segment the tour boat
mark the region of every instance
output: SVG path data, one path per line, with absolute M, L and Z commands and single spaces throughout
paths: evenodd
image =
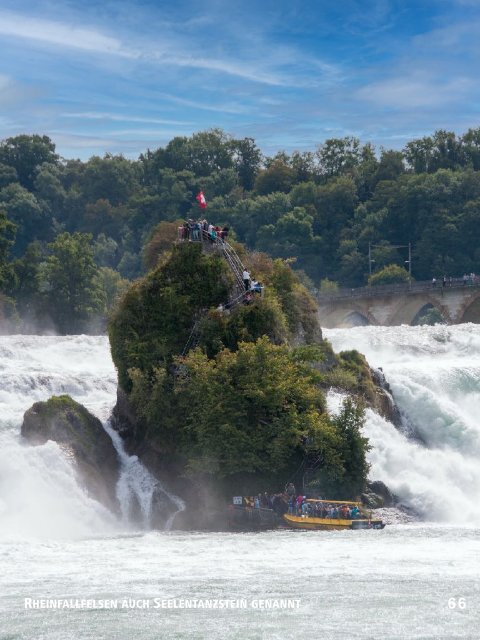
M 290 527 L 295 529 L 314 530 L 375 529 L 383 529 L 385 525 L 381 520 L 372 518 L 361 511 L 361 503 L 359 502 L 306 499 L 304 503 L 322 503 L 326 505 L 334 505 L 338 507 L 345 505 L 349 507 L 355 506 L 359 509 L 360 513 L 359 517 L 346 519 L 341 517 L 334 518 L 326 517 L 319 517 L 305 514 L 297 515 L 286 513 L 283 516 L 284 523 Z

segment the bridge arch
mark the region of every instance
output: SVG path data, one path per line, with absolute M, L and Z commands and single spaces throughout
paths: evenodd
M 412 320 L 410 324 L 414 326 L 421 324 L 431 324 L 444 323 L 448 322 L 448 319 L 444 317 L 443 313 L 438 307 L 433 305 L 432 303 L 428 302 L 420 309 Z M 426 322 L 423 320 L 427 320 Z
M 471 300 L 467 303 L 459 316 L 458 323 L 465 323 L 469 322 L 476 323 L 480 323 L 480 292 L 471 302 Z
M 371 324 L 369 320 L 366 315 L 360 312 L 355 310 L 348 313 L 343 320 L 342 326 L 351 327 L 363 326 L 367 326 Z
M 345 304 L 334 306 L 324 307 L 320 303 L 319 308 L 319 321 L 321 326 L 327 328 L 334 328 L 341 327 L 345 328 L 357 326 L 378 325 L 376 318 L 366 310 L 351 304 Z
M 438 300 L 429 296 L 422 296 L 420 297 L 414 296 L 410 298 L 404 297 L 400 306 L 391 316 L 387 325 L 393 326 L 405 324 L 406 325 L 412 325 L 416 319 L 420 317 L 421 313 L 429 309 L 436 309 L 444 320 L 448 323 L 452 323 L 448 309 L 443 304 L 439 304 Z

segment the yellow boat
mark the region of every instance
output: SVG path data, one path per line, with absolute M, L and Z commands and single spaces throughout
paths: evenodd
M 285 524 L 292 528 L 307 530 L 319 530 L 370 529 L 383 529 L 385 525 L 381 520 L 371 518 L 371 515 L 366 517 L 363 513 L 360 517 L 350 519 L 321 517 L 306 515 L 297 515 L 286 513 L 282 515 Z M 355 506 L 360 510 L 361 506 L 360 502 L 307 499 L 303 503 L 323 503 L 327 505 L 340 505 Z

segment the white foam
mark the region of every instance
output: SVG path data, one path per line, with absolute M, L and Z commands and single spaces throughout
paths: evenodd
M 368 410 L 365 431 L 373 447 L 369 455 L 372 479 L 382 480 L 407 504 L 415 508 L 426 517 L 437 520 L 480 523 L 480 516 L 477 501 L 480 490 L 480 467 L 477 462 L 480 451 L 480 423 L 477 418 L 480 399 L 480 326 L 468 324 L 448 327 L 367 327 L 348 329 L 326 330 L 325 335 L 331 342 L 336 351 L 355 348 L 365 354 L 370 364 L 376 367 L 382 367 L 400 409 L 426 446 L 409 438 L 373 411 Z

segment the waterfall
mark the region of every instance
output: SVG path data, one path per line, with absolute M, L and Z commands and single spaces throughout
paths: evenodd
M 183 502 L 150 474 L 136 457 L 127 455 L 120 437 L 107 423 L 116 395 L 116 373 L 111 360 L 107 338 L 87 336 L 1 336 L 0 341 L 0 537 L 40 536 L 45 537 L 89 536 L 125 530 L 133 526 L 170 528 L 176 515 L 185 508 Z M 367 411 L 366 434 L 373 446 L 369 454 L 371 480 L 383 480 L 399 498 L 429 519 L 478 523 L 480 519 L 477 498 L 480 493 L 480 423 L 477 416 L 480 403 L 480 325 L 465 324 L 451 327 L 362 327 L 324 331 L 336 350 L 356 348 L 365 355 L 372 366 L 382 368 L 408 429 L 400 430 L 371 410 Z M 102 420 L 119 455 L 121 472 L 116 492 L 123 512 L 120 520 L 87 494 L 78 483 L 72 462 L 55 442 L 32 448 L 21 441 L 20 430 L 23 414 L 33 402 L 67 392 Z M 136 515 L 137 525 L 129 524 Z
M 367 410 L 366 433 L 373 447 L 369 454 L 371 480 L 383 480 L 405 504 L 413 507 L 427 519 L 471 523 L 480 523 L 480 512 L 477 502 L 480 491 L 480 422 L 477 417 L 480 404 L 480 325 L 465 324 L 456 326 L 388 327 L 362 327 L 324 331 L 336 351 L 354 348 L 363 353 L 372 366 L 382 368 L 407 427 L 402 431 L 371 410 Z
M 159 497 L 163 498 L 163 502 L 167 508 L 167 512 L 163 528 L 169 532 L 177 514 L 185 509 L 185 504 L 182 499 L 168 491 L 162 483 L 153 476 L 139 460 L 136 455 L 131 456 L 126 453 L 123 441 L 119 434 L 113 429 L 108 421 L 103 425 L 111 437 L 121 463 L 120 477 L 116 489 L 118 499 L 121 506 L 123 523 L 127 523 L 130 521 L 136 505 L 138 506 L 144 528 L 149 529 L 152 524 L 152 508 L 154 500 L 158 501 Z M 170 512 L 168 512 L 168 503 L 170 503 Z
M 131 518 L 133 501 L 139 505 L 141 523 L 145 529 L 149 527 L 153 501 L 165 504 L 164 528 L 170 528 L 176 514 L 185 508 L 182 500 L 168 492 L 166 488 L 152 476 L 136 457 L 126 455 L 120 436 L 110 428 L 108 421 L 116 396 L 116 373 L 111 359 L 107 337 L 102 336 L 0 336 L 0 537 L 79 537 L 117 532 L 136 525 Z M 55 443 L 50 441 L 41 446 L 29 446 L 19 435 L 24 412 L 35 402 L 60 394 L 69 394 L 101 419 L 115 446 L 121 463 L 121 471 L 116 492 L 123 512 L 121 521 L 98 502 L 90 497 L 77 481 L 75 468 L 65 452 Z

